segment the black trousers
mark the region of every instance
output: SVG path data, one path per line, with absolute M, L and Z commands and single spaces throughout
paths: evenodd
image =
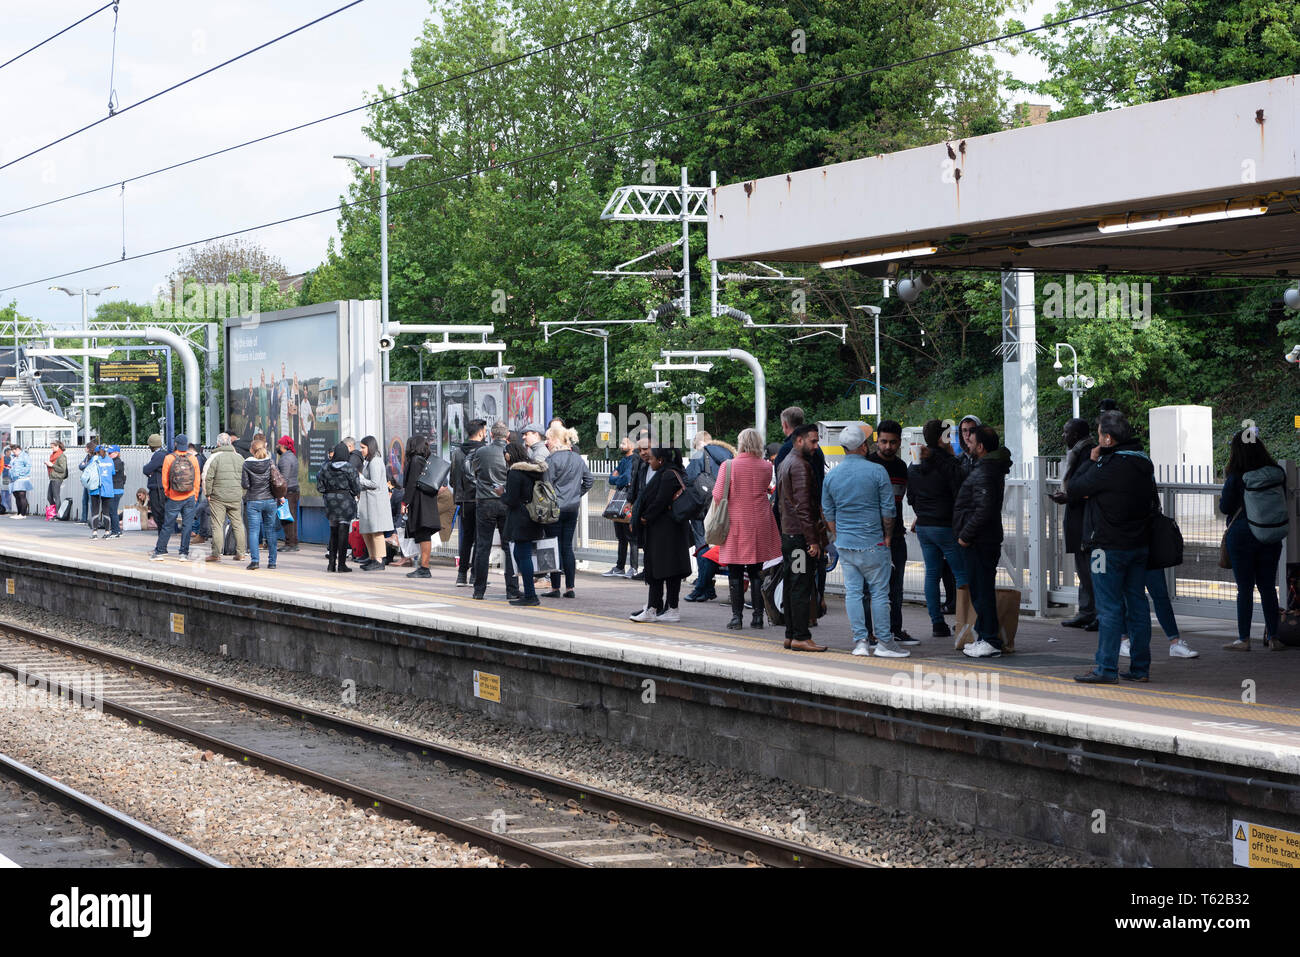
M 148 488 L 148 508 L 150 516 L 158 528 L 162 527 L 164 521 L 165 507 L 165 494 L 161 488 Z
M 328 561 L 331 566 L 342 567 L 346 566 L 347 553 L 349 548 L 349 538 L 350 524 L 331 524 L 330 539 L 328 549 Z M 255 552 L 252 556 L 252 560 L 258 560 Z
M 1096 609 L 1091 566 L 1091 553 L 1084 551 L 1074 553 L 1074 563 L 1079 580 L 1078 597 L 1078 615 L 1083 616 L 1096 617 Z
M 488 565 L 494 530 L 499 532 L 504 554 L 504 565 L 506 588 L 511 592 L 518 590 L 515 568 L 505 530 L 508 508 L 499 500 L 484 500 L 476 502 L 476 536 L 474 556 L 474 594 L 482 594 L 488 584 Z
M 614 526 L 618 543 L 618 555 L 617 568 L 635 568 L 637 564 L 637 545 L 630 537 L 630 527 L 628 523 L 614 522 Z M 630 564 L 626 564 L 629 557 L 630 550 Z
M 808 555 L 805 536 L 782 534 L 784 611 L 786 624 L 785 637 L 791 641 L 811 639 L 809 619 L 818 566 L 818 560 Z
M 658 613 L 665 611 L 665 589 L 667 594 L 667 608 L 674 609 L 678 607 L 682 577 L 678 577 L 666 579 L 653 579 L 647 577 L 648 591 L 648 604 Z
M 476 576 L 470 576 L 471 564 L 475 550 L 477 534 L 477 511 L 475 501 L 459 503 L 460 515 L 459 546 L 459 558 L 457 572 L 458 579 L 468 579 Z

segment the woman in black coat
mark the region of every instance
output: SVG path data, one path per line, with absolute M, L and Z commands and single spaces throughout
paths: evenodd
M 690 551 L 691 535 L 688 523 L 680 523 L 672 516 L 672 502 L 685 488 L 684 471 L 678 449 L 656 448 L 650 451 L 649 468 L 653 473 L 637 498 L 632 519 L 632 526 L 644 551 L 642 567 L 648 587 L 648 597 L 646 609 L 629 617 L 634 621 L 651 622 L 680 622 L 678 607 L 681 581 L 691 573 Z
M 317 471 L 316 484 L 323 497 L 330 534 L 327 572 L 352 572 L 346 562 L 350 525 L 356 514 L 356 501 L 360 491 L 359 476 L 348 460 L 347 444 L 339 443 L 332 452 L 331 461 L 327 462 Z M 255 552 L 252 557 L 255 561 L 257 557 Z
M 509 468 L 502 501 L 508 510 L 505 529 L 505 540 L 511 543 L 517 572 L 522 577 L 524 589 L 523 596 L 510 601 L 511 605 L 534 606 L 541 604 L 535 590 L 534 575 L 534 542 L 547 537 L 547 528 L 533 521 L 526 507 L 533 497 L 535 483 L 546 473 L 546 467 L 533 462 L 527 449 L 521 441 L 514 440 L 507 445 L 504 455 Z
M 419 488 L 418 481 L 425 468 L 430 456 L 429 440 L 423 435 L 412 435 L 406 444 L 406 458 L 401 509 L 405 517 L 405 535 L 420 545 L 420 566 L 406 576 L 410 578 L 431 578 L 429 567 L 432 534 L 440 530 L 440 521 L 436 494 L 429 493 Z

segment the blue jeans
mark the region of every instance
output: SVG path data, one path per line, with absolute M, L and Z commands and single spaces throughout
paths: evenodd
M 965 566 L 952 528 L 945 526 L 926 526 L 918 525 L 916 531 L 925 564 L 925 580 L 924 587 L 927 609 L 933 624 L 943 623 L 942 605 L 938 596 L 944 558 L 953 571 L 957 587 L 968 585 Z
M 534 582 L 534 541 L 516 541 L 511 543 L 514 557 L 514 563 L 515 571 L 522 577 L 524 597 L 528 599 L 536 599 L 536 594 Z
M 268 564 L 272 565 L 276 564 L 278 539 L 275 533 L 278 503 L 272 499 L 246 501 L 248 544 L 251 564 L 259 564 L 260 542 L 264 538 L 268 541 L 269 555 Z
M 1264 544 L 1255 538 L 1243 517 L 1232 524 L 1227 533 L 1227 548 L 1232 570 L 1237 586 L 1237 612 L 1239 640 L 1249 641 L 1254 613 L 1254 591 L 1258 590 L 1264 618 L 1264 635 L 1271 638 L 1277 636 L 1279 621 L 1279 609 L 1276 578 L 1283 542 Z
M 1145 578 L 1145 584 L 1158 620 L 1167 638 L 1173 640 L 1179 636 L 1178 625 L 1172 608 L 1167 586 L 1164 569 L 1148 569 Z
M 188 556 L 192 521 L 197 504 L 197 498 L 192 496 L 179 501 L 167 497 L 164 504 L 164 520 L 160 527 L 154 550 L 155 554 L 166 554 L 172 531 L 179 516 L 181 520 L 181 530 L 180 555 Z
M 1138 677 L 1148 677 L 1150 665 L 1150 608 L 1146 599 L 1147 576 L 1146 562 L 1148 551 L 1146 547 L 1135 549 L 1094 549 L 1090 557 L 1099 624 L 1099 640 L 1094 673 L 1112 678 L 1118 675 L 1118 655 L 1121 635 L 1127 632 L 1130 642 L 1130 673 Z
M 889 586 L 892 572 L 891 551 L 887 545 L 873 545 L 864 549 L 850 549 L 837 545 L 839 556 L 839 566 L 842 572 L 845 590 L 845 602 L 855 643 L 868 641 L 868 628 L 863 599 L 865 585 L 870 590 L 873 620 L 876 624 L 878 641 L 889 642 L 892 636 L 888 625 L 890 618 Z
M 573 544 L 579 514 L 578 510 L 560 512 L 556 534 L 558 541 L 560 563 L 564 578 L 566 588 L 573 589 L 576 575 L 576 559 Z M 561 576 L 560 572 L 551 572 L 552 589 L 559 589 Z
M 961 549 L 962 553 L 961 561 L 968 580 L 973 608 L 976 614 L 976 637 L 1001 650 L 1003 646 L 999 631 L 996 604 L 996 578 L 1001 548 L 1000 543 L 986 543 L 978 541 Z M 1116 655 L 1119 648 L 1117 638 Z

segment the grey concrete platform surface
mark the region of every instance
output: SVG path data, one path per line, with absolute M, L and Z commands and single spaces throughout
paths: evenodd
M 1258 783 L 1285 782 L 1255 807 L 1254 818 L 1283 827 L 1300 818 L 1300 650 L 1228 652 L 1219 647 L 1234 637 L 1231 622 L 1184 618 L 1180 630 L 1200 659 L 1170 659 L 1156 625 L 1150 685 L 1082 686 L 1070 677 L 1090 668 L 1096 637 L 1049 620 L 1022 619 L 1012 655 L 977 662 L 954 652 L 951 639 L 932 638 L 923 606 L 907 605 L 904 626 L 921 641 L 908 659 L 855 658 L 843 605 L 835 601 L 813 636 L 832 650 L 820 655 L 784 650 L 779 627 L 727 632 L 724 602 L 681 603 L 681 624 L 637 624 L 626 617 L 644 605 L 644 584 L 580 572 L 576 599 L 545 599 L 538 609 L 506 605 L 502 573 L 494 568 L 486 600 L 474 601 L 448 565 L 434 566 L 432 580 L 408 580 L 403 569 L 328 575 L 322 548 L 281 555 L 278 569 L 250 571 L 228 559 L 207 564 L 207 546 L 194 545 L 188 563 L 172 555 L 165 564 L 148 561 L 154 535 L 145 532 L 91 542 L 83 525 L 0 519 L 0 574 L 14 582 L 0 597 L 46 606 L 136 590 L 140 598 L 112 602 L 115 612 L 87 609 L 89 616 L 174 642 L 165 609 L 187 614 L 185 642 L 259 660 L 495 711 L 501 718 L 664 748 L 877 800 L 941 814 L 1088 850 L 1124 863 L 1213 863 L 1227 838 L 1218 828 L 1224 801 Z M 1166 854 L 1148 848 L 1170 811 L 1154 812 L 1118 851 L 1085 835 L 1071 839 L 1069 818 L 1107 802 L 1101 793 L 1066 793 L 1027 800 L 1025 790 L 1044 788 L 1030 776 L 990 784 L 968 767 L 926 766 L 916 748 L 939 748 L 948 762 L 997 760 L 1004 775 L 1077 774 L 1082 761 L 1119 794 L 1146 787 L 1211 811 L 1201 828 L 1202 850 L 1174 839 Z M 277 643 L 275 609 L 295 609 L 320 622 L 306 652 Z M 413 659 L 423 633 L 451 643 L 464 668 Z M 469 667 L 500 672 L 500 702 L 485 701 L 470 690 Z M 393 654 L 366 649 L 367 636 L 346 625 L 360 620 L 393 631 Z M 658 706 L 639 708 L 646 678 L 662 682 Z M 955 792 L 945 797 L 918 793 L 920 778 Z M 267 609 L 243 624 L 225 608 Z M 1165 767 L 1162 771 L 1121 770 L 1131 759 Z M 1041 808 L 1016 825 L 1017 802 Z M 1181 768 L 1191 778 L 1171 787 L 1168 771 Z M 695 725 L 696 707 L 719 712 Z M 68 579 L 58 592 L 48 582 L 57 575 Z M 911 747 L 905 760 L 886 744 Z M 1025 754 L 1030 737 L 1044 753 Z

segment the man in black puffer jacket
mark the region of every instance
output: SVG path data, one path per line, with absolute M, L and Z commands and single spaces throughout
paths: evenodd
M 1129 680 L 1148 682 L 1150 662 L 1150 611 L 1146 596 L 1146 569 L 1153 505 L 1157 500 L 1153 465 L 1136 440 L 1125 416 L 1117 411 L 1105 411 L 1099 416 L 1098 444 L 1068 484 L 1067 495 L 1069 503 L 1086 500 L 1081 541 L 1089 553 L 1100 628 L 1095 670 L 1074 679 L 1083 683 L 1117 683 L 1120 636 L 1127 633 L 1130 643 L 1130 670 L 1122 676 Z
M 970 450 L 977 462 L 959 490 L 953 508 L 953 530 L 962 549 L 963 562 L 969 580 L 972 604 L 976 613 L 976 640 L 962 649 L 965 656 L 979 658 L 1000 656 L 1002 651 L 996 609 L 996 575 L 1003 537 L 1001 514 L 1006 476 L 1012 465 L 1010 454 L 1000 443 L 996 431 L 984 424 L 976 428 Z
M 467 461 L 467 468 L 474 474 L 476 507 L 476 531 L 473 599 L 482 600 L 488 584 L 489 559 L 494 532 L 498 534 L 504 555 L 504 568 L 507 597 L 513 600 L 520 597 L 506 526 L 508 510 L 503 501 L 509 471 L 505 456 L 509 427 L 504 421 L 498 421 L 490 430 L 492 441 L 476 450 Z
M 966 587 L 968 583 L 962 558 L 953 530 L 953 510 L 956 496 L 963 482 L 961 469 L 954 455 L 942 438 L 942 423 L 931 419 L 924 427 L 925 446 L 921 451 L 921 463 L 907 467 L 907 498 L 916 516 L 914 527 L 925 563 L 925 597 L 934 637 L 947 637 L 952 634 L 943 617 L 943 608 L 939 599 L 939 585 L 946 559 L 954 571 L 956 587 Z M 948 594 L 956 598 L 950 585 Z
M 475 451 L 485 445 L 486 421 L 482 419 L 474 419 L 467 423 L 465 430 L 470 439 L 451 449 L 450 474 L 455 503 L 460 510 L 459 555 L 456 582 L 457 588 L 467 585 L 477 533 L 476 482 L 473 472 L 469 465 L 469 459 Z

